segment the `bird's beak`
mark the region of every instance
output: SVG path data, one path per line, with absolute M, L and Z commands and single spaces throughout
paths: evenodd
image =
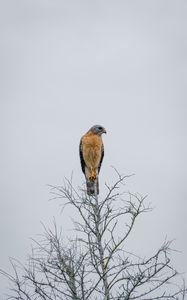
M 105 128 L 103 129 L 103 133 L 105 133 L 106 135 L 107 132 Z

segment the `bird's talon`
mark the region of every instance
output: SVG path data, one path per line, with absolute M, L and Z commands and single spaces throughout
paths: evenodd
M 90 182 L 91 181 L 95 181 L 96 180 L 96 176 L 94 175 L 93 175 L 89 177 Z

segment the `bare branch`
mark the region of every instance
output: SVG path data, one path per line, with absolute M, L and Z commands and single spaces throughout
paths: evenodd
M 132 234 L 136 221 L 142 213 L 148 212 L 152 209 L 146 202 L 147 197 L 121 190 L 125 187 L 125 181 L 133 175 L 126 176 L 120 175 L 116 169 L 117 180 L 111 187 L 106 184 L 107 193 L 103 200 L 95 196 L 88 196 L 85 190 L 81 189 L 77 190 L 73 187 L 72 180 L 65 179 L 63 186 L 50 186 L 53 199 L 62 199 L 64 208 L 69 205 L 78 212 L 79 218 L 74 220 L 75 236 L 70 239 L 63 237 L 54 220 L 53 229 L 49 229 L 44 226 L 44 233 L 39 241 L 34 241 L 34 246 L 25 266 L 15 260 L 11 260 L 13 275 L 0 269 L 0 273 L 7 278 L 12 286 L 10 290 L 11 294 L 7 299 L 31 300 L 112 300 L 133 300 L 137 299 L 146 300 L 167 299 L 184 300 L 187 293 L 185 282 L 180 286 L 176 287 L 177 278 L 179 275 L 171 263 L 171 242 L 164 242 L 154 254 L 146 258 L 142 258 L 138 255 L 127 251 L 128 236 Z M 119 228 L 124 228 L 123 232 L 119 234 Z

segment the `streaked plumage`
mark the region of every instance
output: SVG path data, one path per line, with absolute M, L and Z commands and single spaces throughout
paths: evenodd
M 91 127 L 87 133 L 81 137 L 79 151 L 80 149 L 80 158 L 82 170 L 86 178 L 87 190 L 88 195 L 94 194 L 94 181 L 96 184 L 97 194 L 99 194 L 99 188 L 98 175 L 100 170 L 104 155 L 104 148 L 102 138 L 102 134 L 106 132 L 105 128 L 99 125 L 93 125 L 95 126 Z

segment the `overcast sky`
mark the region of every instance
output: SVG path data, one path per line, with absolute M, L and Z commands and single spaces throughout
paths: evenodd
M 70 216 L 72 211 L 67 211 L 65 215 L 60 214 L 60 202 L 48 201 L 50 196 L 47 184 L 61 184 L 64 177 L 70 177 L 73 170 L 74 186 L 81 185 L 84 178 L 82 174 L 79 161 L 78 148 L 80 138 L 93 124 L 102 124 L 107 130 L 107 134 L 104 138 L 105 156 L 100 175 L 100 190 L 104 193 L 104 182 L 114 182 L 115 178 L 111 165 L 115 166 L 119 171 L 126 174 L 135 173 L 135 177 L 128 179 L 126 189 L 148 195 L 154 210 L 142 218 L 136 227 L 129 244 L 134 252 L 144 254 L 151 253 L 158 248 L 165 238 L 176 240 L 172 246 L 182 252 L 173 255 L 173 263 L 179 271 L 187 272 L 187 234 L 186 230 L 187 198 L 186 180 L 187 176 L 187 99 L 187 2 L 183 0 L 135 0 L 124 1 L 97 0 L 91 1 L 65 0 L 0 0 L 0 6 L 0 131 L 0 234 L 1 238 L 0 257 L 0 268 L 10 271 L 9 257 L 15 257 L 24 262 L 32 244 L 31 237 L 35 238 L 43 232 L 41 221 L 50 226 L 55 215 L 66 236 L 71 227 Z M 0 278 L 1 299 L 5 299 L 7 280 Z

